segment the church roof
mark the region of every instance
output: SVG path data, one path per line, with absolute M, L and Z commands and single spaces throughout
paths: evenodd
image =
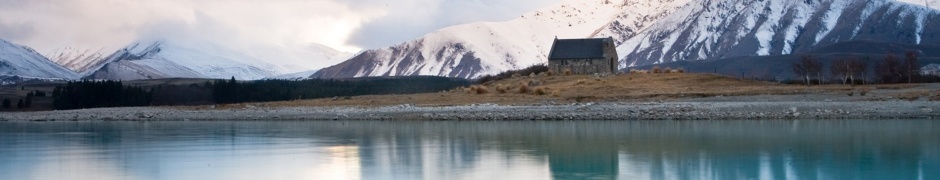
M 595 38 L 593 39 L 555 39 L 549 55 L 549 60 L 558 59 L 589 59 L 604 58 L 604 48 L 607 43 L 612 43 L 612 38 Z

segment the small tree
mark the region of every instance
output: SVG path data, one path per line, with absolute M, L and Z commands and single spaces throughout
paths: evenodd
M 844 59 L 838 59 L 833 61 L 830 67 L 830 74 L 831 72 L 833 77 L 838 79 L 843 83 L 841 84 L 846 84 L 847 82 L 850 78 L 852 73 L 850 69 L 848 60 Z
M 903 74 L 904 73 L 905 75 L 908 83 L 913 83 L 913 77 L 918 75 L 918 69 L 919 71 L 918 64 L 917 56 L 916 52 L 912 51 L 907 51 L 905 54 L 905 59 L 901 68 Z
M 822 70 L 822 64 L 814 59 L 811 55 L 802 55 L 800 61 L 793 64 L 792 69 L 795 74 L 799 75 L 806 84 L 806 85 L 810 85 L 812 81 L 812 76 L 815 76 L 817 80 L 820 78 Z
M 21 109 L 25 108 L 25 104 L 23 99 L 19 99 L 17 105 L 17 109 Z
M 29 108 L 30 106 L 31 108 L 32 101 L 34 100 L 32 100 L 34 96 L 32 92 L 30 92 L 29 94 L 28 92 L 25 102 L 25 107 Z
M 4 109 L 8 109 L 11 108 L 11 100 L 7 98 L 4 98 L 2 102 L 2 106 Z
M 878 64 L 876 68 L 876 72 L 879 77 L 883 83 L 899 83 L 903 74 L 900 70 L 901 64 L 897 57 L 893 54 L 889 54 L 885 56 L 884 61 Z
M 865 61 L 858 59 L 853 59 L 849 61 L 849 66 L 854 72 L 852 76 L 851 75 L 851 80 L 853 84 L 856 82 L 856 78 L 860 78 L 863 84 L 865 80 L 868 75 L 868 65 L 867 61 Z
M 863 61 L 859 59 L 852 57 L 848 57 L 833 61 L 831 65 L 830 72 L 834 77 L 839 79 L 844 84 L 848 83 L 853 85 L 857 82 L 857 78 L 862 78 L 863 80 L 866 75 L 867 67 L 868 65 Z

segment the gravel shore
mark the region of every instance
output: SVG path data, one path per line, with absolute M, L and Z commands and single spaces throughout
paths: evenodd
M 420 107 L 408 105 L 377 107 L 258 107 L 247 105 L 243 108 L 223 109 L 188 110 L 174 107 L 144 107 L 110 108 L 58 111 L 12 113 L 0 113 L 0 121 L 204 121 L 227 120 L 707 120 L 772 119 L 940 119 L 940 102 L 934 101 L 847 101 L 829 102 L 821 101 L 723 102 L 688 100 L 679 102 L 647 102 L 643 103 L 623 102 L 583 103 L 556 105 L 511 106 L 484 104 L 438 107 Z

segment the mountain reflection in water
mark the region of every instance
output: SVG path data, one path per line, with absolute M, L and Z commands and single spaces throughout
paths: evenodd
M 940 179 L 940 122 L 928 120 L 841 120 L 837 121 L 610 121 L 546 122 L 434 122 L 386 121 L 261 122 L 0 122 L 0 179 Z

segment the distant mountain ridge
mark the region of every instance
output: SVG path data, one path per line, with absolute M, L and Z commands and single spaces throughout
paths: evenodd
M 87 71 L 82 72 L 83 78 L 94 79 L 128 80 L 145 79 L 176 78 L 212 78 L 216 79 L 233 77 L 244 80 L 254 80 L 286 74 L 303 72 L 315 69 L 313 61 L 336 61 L 346 58 L 348 54 L 320 45 L 312 45 L 304 47 L 263 47 L 247 50 L 238 50 L 208 42 L 185 42 L 169 40 L 157 40 L 153 41 L 143 41 L 135 43 L 93 63 Z
M 0 39 L 0 76 L 15 76 L 31 78 L 50 78 L 73 79 L 79 78 L 78 74 L 57 64 L 38 53 L 31 48 L 25 46 L 14 44 L 8 41 Z

